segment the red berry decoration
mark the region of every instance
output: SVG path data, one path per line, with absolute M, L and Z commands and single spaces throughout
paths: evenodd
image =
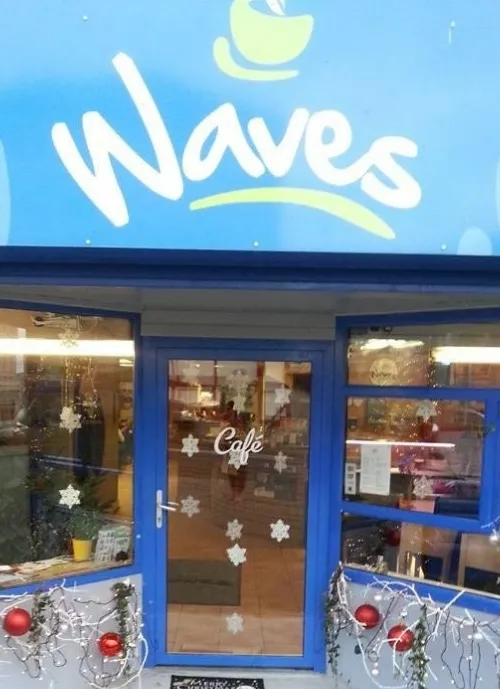
M 13 608 L 5 614 L 3 621 L 3 628 L 6 633 L 11 636 L 18 637 L 23 636 L 29 632 L 32 626 L 32 619 L 30 613 L 21 608 Z
M 410 650 L 414 643 L 414 633 L 403 624 L 394 626 L 390 629 L 387 636 L 389 645 L 398 652 L 405 652 Z
M 121 654 L 124 646 L 122 637 L 118 634 L 113 632 L 109 632 L 102 635 L 98 640 L 98 647 L 101 654 L 106 657 L 115 657 Z
M 369 604 L 363 604 L 357 608 L 354 614 L 355 619 L 367 629 L 373 629 L 379 624 L 380 620 L 380 614 L 378 610 L 373 606 Z

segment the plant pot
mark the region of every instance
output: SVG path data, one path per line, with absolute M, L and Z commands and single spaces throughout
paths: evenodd
M 81 562 L 86 561 L 91 559 L 92 554 L 93 540 L 84 540 L 72 539 L 73 553 L 73 557 L 74 561 Z

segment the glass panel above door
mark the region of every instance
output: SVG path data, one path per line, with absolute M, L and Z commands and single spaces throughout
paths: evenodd
M 167 652 L 280 656 L 303 656 L 304 612 L 311 365 L 307 362 L 171 361 L 169 367 L 168 500 L 179 504 L 178 511 L 168 515 L 167 612 Z

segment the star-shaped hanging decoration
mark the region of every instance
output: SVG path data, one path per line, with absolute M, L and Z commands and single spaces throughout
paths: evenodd
M 68 431 L 71 435 L 76 429 L 80 429 L 82 427 L 81 420 L 81 414 L 76 413 L 72 406 L 66 406 L 62 408 L 60 415 L 60 422 L 59 427 Z
M 196 383 L 199 375 L 199 366 L 195 362 L 191 361 L 186 367 L 182 368 L 181 372 L 185 382 L 192 383 Z
M 239 633 L 243 632 L 244 627 L 243 626 L 243 617 L 237 613 L 234 613 L 230 616 L 226 617 L 226 622 L 227 630 L 231 633 L 235 635 Z
M 287 461 L 288 457 L 283 453 L 280 451 L 274 458 L 275 466 L 274 464 L 274 469 L 280 473 L 280 474 L 285 470 L 288 468 Z
M 271 533 L 271 538 L 279 542 L 290 538 L 289 532 L 290 530 L 290 525 L 286 524 L 282 519 L 278 519 L 276 523 L 270 523 Z
M 231 548 L 227 549 L 228 557 L 232 564 L 236 567 L 246 562 L 246 549 L 240 547 L 237 543 Z
M 241 370 L 235 370 L 228 378 L 228 382 L 232 389 L 239 393 L 243 393 L 247 390 L 249 383 L 249 379 L 248 375 Z
M 186 514 L 188 518 L 192 518 L 195 514 L 199 514 L 200 510 L 199 506 L 201 501 L 193 498 L 190 494 L 186 499 L 181 499 L 181 513 Z
M 182 439 L 182 448 L 181 452 L 191 458 L 199 452 L 199 442 L 198 438 L 196 438 L 190 433 L 188 436 Z
M 423 400 L 418 406 L 416 412 L 416 416 L 422 418 L 427 423 L 432 417 L 436 415 L 436 402 L 428 400 Z
M 414 479 L 413 495 L 419 499 L 424 499 L 428 496 L 433 494 L 433 489 L 434 483 L 426 476 L 421 476 Z
M 290 404 L 291 390 L 282 384 L 282 385 L 274 390 L 275 400 L 276 405 L 280 407 Z
M 233 519 L 233 520 L 227 523 L 227 527 L 226 536 L 231 539 L 232 542 L 236 541 L 240 539 L 242 535 L 243 524 L 240 523 L 237 519 Z
M 67 507 L 71 510 L 75 506 L 80 505 L 80 490 L 75 489 L 70 483 L 65 489 L 59 490 L 60 496 L 59 504 Z
M 239 393 L 233 398 L 234 410 L 238 413 L 242 413 L 245 409 L 246 403 L 246 399 L 245 395 Z
M 70 328 L 65 328 L 58 336 L 61 341 L 61 344 L 65 347 L 69 349 L 76 347 L 78 343 L 79 334 L 77 330 L 74 330 Z

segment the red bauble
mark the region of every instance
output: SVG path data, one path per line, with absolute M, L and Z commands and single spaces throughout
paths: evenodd
M 3 621 L 3 628 L 6 633 L 11 636 L 18 637 L 23 636 L 29 632 L 32 626 L 32 619 L 30 613 L 21 608 L 13 608 L 5 614 Z
M 109 632 L 102 635 L 98 640 L 98 647 L 101 654 L 106 657 L 114 657 L 120 655 L 123 650 L 123 638 L 118 634 L 113 632 Z
M 390 629 L 387 636 L 389 645 L 397 651 L 400 652 L 405 652 L 410 650 L 414 643 L 414 633 L 402 624 L 399 624 Z
M 401 540 L 401 530 L 398 528 L 391 530 L 386 533 L 385 540 L 388 545 L 392 547 L 399 547 Z
M 354 614 L 355 619 L 367 629 L 373 629 L 379 624 L 380 620 L 380 614 L 378 610 L 373 606 L 369 604 L 363 604 L 357 608 Z

